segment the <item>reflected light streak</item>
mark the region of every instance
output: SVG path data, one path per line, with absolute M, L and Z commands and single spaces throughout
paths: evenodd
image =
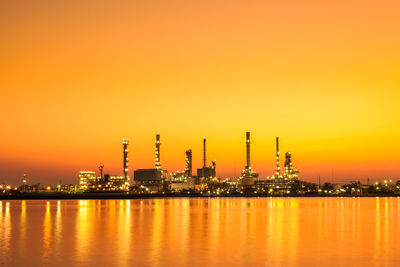
M 44 216 L 43 225 L 43 235 L 42 242 L 43 246 L 42 255 L 43 260 L 46 262 L 49 260 L 49 256 L 52 243 L 52 225 L 51 218 L 50 201 L 46 201 L 46 208 Z
M 6 206 L 3 214 L 3 208 L 1 205 L 0 210 L 1 221 L 0 230 L 0 242 L 1 254 L 2 258 L 8 258 L 10 257 L 9 253 L 10 249 L 11 236 L 12 230 L 11 218 L 10 213 L 10 203 L 6 201 Z
M 164 223 L 165 199 L 154 199 L 153 201 L 154 209 L 152 213 L 152 218 L 153 224 L 152 222 L 151 241 L 151 254 L 150 258 L 153 266 L 158 266 L 162 264 L 160 259 L 163 252 L 162 249 L 163 238 L 164 228 Z
M 88 254 L 90 250 L 89 245 L 90 229 L 90 223 L 88 219 L 88 200 L 79 200 L 78 205 L 78 210 L 76 218 L 76 237 L 75 235 L 76 243 L 76 254 L 75 256 L 80 264 L 87 264 Z
M 21 207 L 20 224 L 20 240 L 23 247 L 22 248 L 23 251 L 25 249 L 26 241 L 25 243 L 26 237 L 26 227 L 27 229 L 26 220 L 26 200 L 22 200 L 21 203 Z
M 130 212 L 130 200 L 120 200 L 120 209 L 118 213 L 117 222 L 118 220 L 117 227 L 117 239 L 118 249 L 115 251 L 118 256 L 118 266 L 131 266 L 133 262 L 130 262 L 131 249 L 132 235 L 131 231 L 132 227 L 132 218 Z
M 62 242 L 62 218 L 61 205 L 62 205 L 60 200 L 58 200 L 57 203 L 57 207 L 55 221 L 55 230 L 54 234 L 55 238 L 55 249 L 56 251 L 60 251 L 60 246 Z

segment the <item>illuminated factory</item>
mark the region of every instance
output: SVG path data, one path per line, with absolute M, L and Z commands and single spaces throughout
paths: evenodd
M 122 140 L 123 148 L 123 176 L 114 176 L 107 174 L 103 175 L 103 165 L 99 166 L 99 170 L 100 176 L 96 176 L 96 173 L 93 171 L 80 171 L 79 176 L 79 186 L 80 190 L 90 192 L 106 192 L 113 191 L 111 192 L 122 191 L 128 191 L 130 186 L 129 182 L 128 169 L 128 142 L 127 138 Z
M 273 195 L 285 195 L 294 193 L 297 194 L 304 194 L 307 190 L 306 184 L 303 182 L 298 180 L 298 170 L 293 168 L 292 158 L 290 152 L 286 152 L 285 156 L 284 171 L 285 172 L 281 173 L 280 162 L 279 139 L 280 138 L 276 137 L 276 166 L 274 174 L 271 178 L 267 177 L 267 180 L 260 180 L 256 182 L 257 186 L 257 192 L 266 193 Z
M 177 192 L 184 190 L 194 189 L 196 177 L 192 177 L 192 151 L 193 150 L 189 149 L 185 151 L 185 167 L 184 171 L 173 173 L 172 176 L 170 183 L 170 189 L 173 191 L 179 191 Z
M 283 178 L 286 179 L 298 179 L 298 170 L 293 168 L 291 154 L 291 152 L 286 152 L 285 157 L 284 171 Z
M 98 177 L 94 171 L 81 171 L 79 174 L 79 187 L 81 191 L 88 192 L 126 192 L 128 191 L 141 193 L 192 192 L 208 194 L 223 192 L 232 192 L 236 191 L 242 193 L 284 193 L 299 189 L 302 183 L 298 179 L 298 170 L 293 167 L 292 156 L 290 152 L 285 152 L 284 170 L 281 172 L 280 162 L 279 137 L 276 138 L 276 167 L 273 175 L 265 180 L 260 180 L 258 173 L 254 171 L 251 165 L 251 147 L 250 132 L 246 132 L 245 138 L 246 148 L 246 164 L 237 182 L 233 182 L 229 179 L 222 181 L 216 177 L 216 162 L 214 159 L 209 167 L 207 164 L 207 140 L 203 136 L 202 166 L 197 169 L 197 175 L 193 177 L 193 156 L 191 148 L 185 151 L 185 166 L 183 170 L 172 173 L 162 169 L 161 158 L 161 143 L 159 134 L 156 135 L 154 151 L 155 155 L 154 168 L 144 169 L 138 169 L 134 171 L 134 184 L 130 188 L 130 183 L 128 163 L 128 145 L 129 143 L 127 139 L 122 139 L 122 176 L 112 176 L 108 174 L 103 174 L 103 164 L 99 168 L 99 173 Z
M 162 170 L 161 167 L 160 155 L 161 151 L 160 135 L 157 133 L 155 144 L 155 169 L 138 169 L 134 171 L 134 180 L 137 186 L 143 187 L 150 192 L 158 192 L 163 191 L 166 185 L 165 182 L 168 177 L 168 173 L 166 170 Z
M 257 180 L 258 180 L 258 173 L 254 172 L 250 164 L 250 132 L 246 132 L 246 163 L 245 168 L 242 172 L 241 176 L 238 181 L 238 187 L 241 189 L 254 188 Z
M 292 160 L 291 156 L 291 152 L 286 152 L 285 157 L 284 169 L 284 173 L 282 174 L 281 175 L 280 166 L 280 160 L 279 141 L 279 137 L 276 137 L 276 169 L 275 174 L 270 178 L 274 179 L 289 180 L 298 179 L 298 170 L 293 168 Z

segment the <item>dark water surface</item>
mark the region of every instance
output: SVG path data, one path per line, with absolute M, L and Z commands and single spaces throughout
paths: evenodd
M 354 266 L 400 266 L 400 198 L 382 198 L 192 198 L 129 200 L 21 200 L 0 201 L 0 266 L 190 266 Z

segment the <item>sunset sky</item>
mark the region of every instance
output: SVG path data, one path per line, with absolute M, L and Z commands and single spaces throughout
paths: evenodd
M 156 134 L 161 134 L 161 160 L 163 168 L 172 171 L 184 169 L 185 149 L 192 148 L 194 169 L 201 165 L 202 136 L 208 139 L 208 160 L 217 159 L 217 175 L 222 178 L 239 175 L 245 164 L 245 131 L 252 132 L 252 166 L 263 180 L 274 172 L 275 136 L 281 138 L 281 153 L 291 150 L 295 167 L 299 169 L 301 179 L 315 182 L 320 174 L 323 181 L 342 182 L 355 179 L 400 179 L 400 21 L 398 0 L 370 0 L 300 1 L 296 0 L 232 1 L 215 0 L 189 1 L 101 1 L 32 1 L 2 0 L 0 4 L 0 124 L 1 128 L 0 151 L 0 182 L 20 183 L 25 172 L 28 176 L 28 183 L 77 183 L 79 170 L 97 170 L 99 164 L 105 164 L 105 173 L 122 175 L 122 138 L 129 138 L 130 177 L 134 169 L 154 167 L 154 140 Z

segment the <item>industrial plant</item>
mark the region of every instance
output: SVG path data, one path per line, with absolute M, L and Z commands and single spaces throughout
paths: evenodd
M 245 132 L 246 159 L 245 166 L 240 176 L 235 179 L 226 179 L 222 180 L 217 174 L 217 169 L 216 160 L 212 160 L 208 165 L 207 156 L 207 139 L 203 136 L 202 166 L 197 169 L 196 175 L 193 175 L 193 156 L 192 149 L 188 149 L 184 152 L 185 158 L 184 170 L 172 172 L 162 168 L 161 157 L 161 138 L 159 133 L 155 137 L 154 153 L 155 159 L 154 164 L 154 168 L 146 169 L 137 169 L 133 171 L 133 179 L 130 181 L 128 163 L 128 139 L 122 139 L 123 159 L 122 176 L 112 176 L 108 174 L 103 175 L 103 165 L 99 167 L 99 174 L 89 170 L 81 171 L 79 175 L 79 189 L 83 192 L 127 192 L 140 194 L 169 193 L 181 193 L 211 195 L 262 193 L 287 194 L 291 192 L 298 194 L 305 194 L 309 188 L 306 182 L 299 181 L 298 176 L 299 171 L 293 167 L 292 156 L 290 152 L 285 153 L 284 171 L 281 173 L 280 164 L 279 137 L 276 138 L 276 168 L 275 172 L 272 176 L 265 179 L 260 179 L 258 173 L 251 167 L 251 149 L 250 132 Z
M 122 156 L 121 173 L 117 174 L 104 173 L 105 165 L 100 165 L 97 172 L 93 170 L 83 170 L 79 172 L 77 184 L 64 185 L 60 183 L 55 185 L 28 184 L 28 177 L 24 173 L 21 186 L 14 186 L 6 183 L 0 184 L 0 197 L 16 198 L 31 197 L 50 197 L 48 196 L 69 198 L 92 197 L 134 197 L 169 196 L 344 196 L 348 195 L 357 196 L 400 195 L 400 181 L 392 181 L 392 179 L 385 179 L 383 183 L 379 182 L 363 184 L 359 181 L 354 181 L 341 185 L 328 182 L 321 184 L 320 179 L 318 183 L 307 182 L 299 179 L 299 171 L 294 166 L 292 153 L 288 151 L 284 153 L 283 169 L 281 169 L 280 146 L 280 139 L 276 136 L 275 143 L 275 165 L 273 174 L 261 179 L 251 163 L 251 132 L 245 132 L 245 157 L 244 168 L 238 177 L 222 179 L 218 174 L 216 160 L 208 161 L 206 136 L 202 138 L 201 168 L 197 168 L 195 175 L 193 168 L 193 150 L 189 148 L 182 152 L 182 170 L 174 171 L 169 171 L 162 167 L 161 156 L 161 135 L 156 133 L 154 147 L 154 168 L 130 170 L 128 162 L 129 143 L 128 139 L 122 139 Z M 129 176 L 130 172 L 134 176 Z

